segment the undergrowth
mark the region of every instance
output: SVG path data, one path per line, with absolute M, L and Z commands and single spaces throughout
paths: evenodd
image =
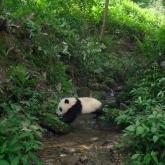
M 3 17 L 0 17 L 0 66 L 2 66 L 0 78 L 0 115 L 1 119 L 0 126 L 0 155 L 0 164 L 11 164 L 15 165 L 20 164 L 41 163 L 35 155 L 34 150 L 38 149 L 40 145 L 40 140 L 43 129 L 39 126 L 40 114 L 43 113 L 42 120 L 50 116 L 46 112 L 54 113 L 57 107 L 58 100 L 63 96 L 75 95 L 75 89 L 73 84 L 80 86 L 87 86 L 95 90 L 101 89 L 105 89 L 109 90 L 118 84 L 122 84 L 124 88 L 118 95 L 119 102 L 125 102 L 127 109 L 122 111 L 116 110 L 106 111 L 104 118 L 110 119 L 112 118 L 118 123 L 128 127 L 124 130 L 126 136 L 130 142 L 127 146 L 131 148 L 130 153 L 130 164 L 141 165 L 163 164 L 164 156 L 164 107 L 165 99 L 164 78 L 164 70 L 160 64 L 165 60 L 164 56 L 165 52 L 165 30 L 163 10 L 155 10 L 158 5 L 149 1 L 139 0 L 134 1 L 126 0 L 110 0 L 107 24 L 104 37 L 102 44 L 98 40 L 98 34 L 100 30 L 102 22 L 102 14 L 104 1 L 94 0 L 73 1 L 59 0 L 9 0 L 0 2 L 0 13 Z M 58 119 L 51 116 L 51 121 L 55 122 L 59 130 L 65 127 Z M 161 9 L 162 9 L 164 4 L 162 2 Z
M 113 109 L 105 112 L 104 120 L 112 120 L 112 118 L 120 125 L 126 127 L 124 130 L 123 145 L 127 148 L 130 153 L 130 158 L 128 164 L 133 164 L 137 165 L 137 164 L 141 165 L 146 164 L 152 165 L 157 164 L 162 165 L 164 164 L 165 154 L 164 150 L 165 144 L 165 133 L 164 135 L 165 127 L 165 121 L 164 123 L 165 115 L 164 111 L 165 109 L 165 79 L 164 74 L 157 64 L 154 63 L 151 67 L 146 70 L 141 76 L 140 72 L 135 82 L 134 78 L 134 84 L 130 89 L 126 87 L 130 85 L 128 81 L 125 88 L 122 92 L 118 94 L 120 99 L 123 99 L 123 95 L 125 95 L 125 91 L 130 90 L 127 94 L 126 100 L 122 100 L 122 102 L 127 101 L 127 108 L 124 110 Z

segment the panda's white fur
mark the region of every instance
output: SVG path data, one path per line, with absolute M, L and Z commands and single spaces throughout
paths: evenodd
M 101 109 L 102 105 L 102 103 L 98 100 L 92 97 L 82 97 L 78 98 L 72 97 L 67 97 L 69 98 L 64 98 L 60 101 L 58 105 L 58 109 L 57 114 L 63 116 L 64 116 L 64 118 L 70 122 L 71 122 L 76 118 L 78 114 L 87 114 L 97 112 Z
M 94 112 L 97 110 L 101 109 L 102 105 L 102 103 L 98 100 L 94 98 L 90 97 L 83 97 L 78 99 L 81 101 L 82 107 L 82 114 L 86 114 Z

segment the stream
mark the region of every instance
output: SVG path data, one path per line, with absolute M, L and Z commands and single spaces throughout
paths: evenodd
M 92 115 L 80 115 L 72 125 L 74 129 L 69 133 L 65 135 L 56 135 L 48 133 L 44 136 L 43 143 L 42 147 L 38 154 L 42 161 L 47 165 L 122 165 L 122 155 L 115 147 L 120 139 L 121 135 L 121 131 L 113 124 L 109 126 L 103 126 L 99 124 L 94 120 Z

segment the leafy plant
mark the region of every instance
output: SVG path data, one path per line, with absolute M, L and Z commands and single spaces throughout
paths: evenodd
M 125 136 L 131 138 L 131 140 L 127 142 L 129 143 L 127 144 L 131 146 L 131 150 L 135 151 L 135 153 L 131 156 L 132 162 L 131 160 L 131 164 L 151 164 L 155 165 L 153 164 L 164 165 L 165 153 L 164 149 L 165 145 L 165 133 L 164 135 L 165 129 L 165 121 L 164 123 L 165 117 L 165 113 L 160 109 L 156 109 L 150 114 L 136 119 L 135 122 L 128 126 L 125 130 Z
M 37 125 L 35 123 L 35 118 L 30 116 L 26 116 L 26 117 L 11 113 L 7 118 L 5 118 L 1 119 L 0 126 L 0 137 L 1 135 L 0 142 L 0 147 L 1 145 L 0 152 L 0 163 L 6 164 L 7 165 L 12 164 L 17 165 L 21 164 L 25 165 L 30 164 L 34 162 L 37 164 L 41 164 L 41 163 L 37 157 L 33 154 L 33 151 L 39 148 L 41 143 L 40 143 L 39 139 L 41 136 L 42 129 Z
M 118 113 L 118 116 L 115 116 L 115 119 L 118 124 L 124 124 L 128 126 L 125 130 L 125 135 L 127 139 L 129 138 L 130 140 L 124 141 L 126 146 L 130 146 L 131 157 L 130 164 L 139 164 L 152 165 L 156 164 L 163 165 L 165 157 L 164 147 L 165 141 L 165 137 L 164 133 L 165 125 L 164 119 L 165 115 L 164 111 L 165 109 L 164 103 L 165 103 L 164 97 L 165 91 L 164 84 L 165 80 L 159 69 L 157 65 L 153 65 L 152 67 L 145 72 L 145 76 L 137 82 L 133 89 L 130 93 L 132 99 L 129 100 L 130 104 L 126 110 Z

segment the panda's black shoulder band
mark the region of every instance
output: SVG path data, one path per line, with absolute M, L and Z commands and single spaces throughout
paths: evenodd
M 76 118 L 81 112 L 82 110 L 82 106 L 81 102 L 78 98 L 74 97 L 76 98 L 76 103 L 67 111 L 68 112 L 64 114 L 63 117 L 63 121 L 67 123 L 69 123 L 73 122 Z

